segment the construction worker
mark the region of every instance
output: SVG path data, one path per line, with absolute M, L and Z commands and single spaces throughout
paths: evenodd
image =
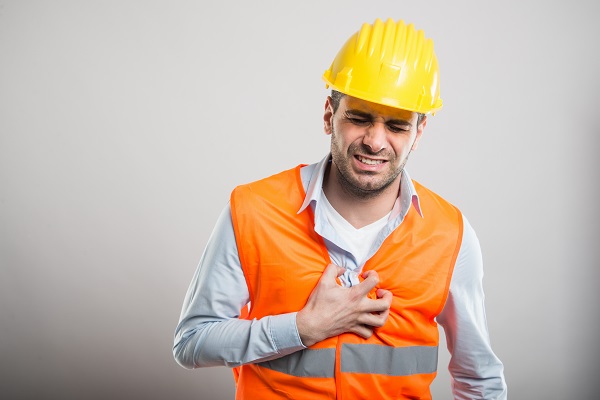
M 233 366 L 237 399 L 431 399 L 430 385 L 436 375 L 439 337 L 436 320 L 444 327 L 451 356 L 452 390 L 456 399 L 507 399 L 502 364 L 490 348 L 483 301 L 481 252 L 475 232 L 458 209 L 411 178 L 404 167 L 411 152 L 417 148 L 429 116 L 441 108 L 438 65 L 431 40 L 425 38 L 423 32 L 399 20 L 366 24 L 345 43 L 322 78 L 332 90 L 324 105 L 324 132 L 331 136 L 331 150 L 320 163 L 300 166 L 236 188 L 218 221 L 187 292 L 175 335 L 174 356 L 183 367 Z

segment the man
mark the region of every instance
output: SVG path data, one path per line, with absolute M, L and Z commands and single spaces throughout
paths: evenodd
M 235 189 L 213 232 L 187 294 L 175 336 L 174 356 L 183 367 L 192 368 L 223 365 L 234 367 L 238 399 L 364 399 L 431 399 L 429 387 L 437 372 L 438 321 L 443 325 L 452 357 L 449 367 L 453 378 L 453 391 L 456 399 L 506 399 L 503 365 L 490 349 L 483 303 L 481 253 L 475 233 L 459 210 L 410 178 L 404 167 L 411 152 L 416 149 L 427 122 L 427 115 L 441 108 L 437 61 L 431 40 L 402 22 L 376 20 L 373 25 L 366 24 L 343 46 L 323 79 L 333 89 L 325 104 L 324 131 L 331 136 L 331 151 L 320 163 L 299 167 Z

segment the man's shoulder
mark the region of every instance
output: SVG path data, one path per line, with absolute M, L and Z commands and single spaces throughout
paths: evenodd
M 230 204 L 232 214 L 238 215 L 240 213 L 247 217 L 252 216 L 252 218 L 268 216 L 273 219 L 275 213 L 280 217 L 287 215 L 291 216 L 296 215 L 304 199 L 304 193 L 300 176 L 300 170 L 302 165 L 295 167 L 256 181 L 237 186 L 231 193 Z

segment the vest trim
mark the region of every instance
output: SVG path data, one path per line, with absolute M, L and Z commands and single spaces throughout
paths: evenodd
M 438 346 L 422 346 L 392 347 L 384 345 L 366 344 L 342 344 L 340 370 L 347 373 L 359 373 L 378 374 L 392 376 L 406 376 L 418 374 L 426 374 L 436 372 L 438 359 Z M 262 367 L 296 377 L 334 378 L 335 372 L 336 348 L 326 348 L 324 349 L 307 349 L 273 360 L 256 364 Z
M 259 366 L 297 377 L 312 377 L 333 378 L 335 369 L 335 359 L 336 355 L 335 348 L 327 348 L 323 349 L 305 349 L 274 360 L 258 363 Z
M 424 346 L 392 347 L 383 345 L 369 344 L 343 344 L 341 359 L 341 371 L 351 373 L 362 373 L 379 374 L 393 376 L 405 376 L 417 374 L 424 374 L 436 372 L 437 368 L 438 354 L 438 346 Z

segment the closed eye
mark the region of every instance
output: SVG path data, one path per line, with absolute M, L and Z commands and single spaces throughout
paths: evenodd
M 387 128 L 392 132 L 397 133 L 410 132 L 410 127 L 404 125 L 400 126 L 396 125 L 387 125 Z
M 361 118 L 351 117 L 347 117 L 348 122 L 349 121 L 353 124 L 359 126 L 365 126 L 371 124 L 371 121 L 367 119 Z
M 344 118 L 351 123 L 357 126 L 361 126 L 362 127 L 370 125 L 372 123 L 373 117 L 368 113 L 358 110 L 351 110 L 353 109 L 344 111 Z

